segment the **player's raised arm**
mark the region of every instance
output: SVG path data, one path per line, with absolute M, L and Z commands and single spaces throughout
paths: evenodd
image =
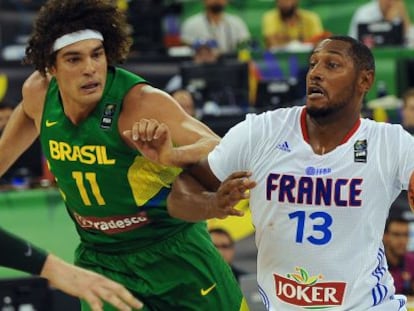
M 151 160 L 164 165 L 182 167 L 196 163 L 207 155 L 218 143 L 220 138 L 209 128 L 204 124 L 187 114 L 171 96 L 162 91 L 146 85 L 138 85 L 128 93 L 125 99 L 124 109 L 120 118 L 120 130 L 124 135 L 127 143 L 140 150 L 141 153 Z

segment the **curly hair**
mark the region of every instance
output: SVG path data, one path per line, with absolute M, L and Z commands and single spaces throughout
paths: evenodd
M 47 68 L 54 66 L 56 59 L 56 52 L 52 52 L 52 47 L 55 40 L 63 35 L 85 29 L 92 29 L 98 31 L 103 35 L 104 39 L 103 43 L 107 59 L 109 64 L 122 63 L 128 55 L 132 42 L 126 16 L 114 6 L 110 0 L 49 0 L 42 6 L 34 23 L 33 31 L 26 49 L 26 55 L 24 59 L 24 63 L 33 65 L 42 75 L 46 74 Z

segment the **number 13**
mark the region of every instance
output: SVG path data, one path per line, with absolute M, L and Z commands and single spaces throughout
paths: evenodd
M 323 222 L 320 224 L 316 224 L 314 223 L 312 227 L 314 232 L 319 232 L 323 235 L 320 237 L 316 237 L 312 235 L 307 236 L 306 239 L 311 243 L 317 245 L 322 245 L 326 244 L 330 241 L 332 237 L 332 231 L 328 228 L 332 225 L 333 219 L 329 214 L 325 212 L 314 212 L 309 215 L 310 220 L 308 221 L 313 221 L 317 219 L 322 219 Z M 305 222 L 306 222 L 306 213 L 303 211 L 297 211 L 288 215 L 290 219 L 298 218 L 297 224 L 296 243 L 303 243 Z

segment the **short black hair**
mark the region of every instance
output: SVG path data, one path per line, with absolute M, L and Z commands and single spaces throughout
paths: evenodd
M 349 36 L 342 36 L 338 35 L 329 37 L 330 40 L 334 40 L 346 42 L 350 44 L 349 50 L 349 54 L 353 60 L 355 64 L 358 71 L 365 70 L 373 70 L 375 73 L 375 60 L 373 55 L 370 49 L 366 45 L 359 41 Z
M 400 223 L 409 224 L 409 220 L 404 217 L 401 215 L 395 216 L 389 216 L 386 221 L 384 232 L 387 233 L 391 224 L 395 222 Z
M 45 76 L 46 70 L 55 64 L 56 56 L 56 52 L 52 53 L 52 47 L 56 39 L 63 35 L 81 30 L 88 29 L 96 30 L 102 34 L 104 38 L 103 44 L 108 61 L 111 64 L 124 61 L 129 53 L 132 42 L 130 34 L 130 29 L 125 14 L 118 10 L 115 4 L 110 0 L 48 0 L 42 7 L 39 12 L 34 24 L 33 30 L 26 49 L 26 56 L 23 63 L 34 65 L 35 69 Z
M 220 228 L 213 228 L 208 230 L 210 234 L 214 233 L 223 235 L 227 236 L 231 243 L 232 244 L 234 244 L 234 240 L 231 235 L 227 230 Z

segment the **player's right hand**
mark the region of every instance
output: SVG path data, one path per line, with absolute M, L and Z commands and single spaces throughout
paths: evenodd
M 130 130 L 124 131 L 123 135 L 129 139 L 136 148 L 140 151 L 142 155 L 153 162 L 163 165 L 171 166 L 171 159 L 173 152 L 173 143 L 172 143 L 170 131 L 166 124 L 161 123 L 154 119 L 142 119 L 135 122 Z
M 215 194 L 214 203 L 209 209 L 209 218 L 220 218 L 222 219 L 228 216 L 243 216 L 244 212 L 236 209 L 235 206 L 240 200 L 244 199 L 248 199 L 250 195 L 249 190 L 256 186 L 256 182 L 250 179 L 251 175 L 251 172 L 243 171 L 233 173 L 222 182 Z

